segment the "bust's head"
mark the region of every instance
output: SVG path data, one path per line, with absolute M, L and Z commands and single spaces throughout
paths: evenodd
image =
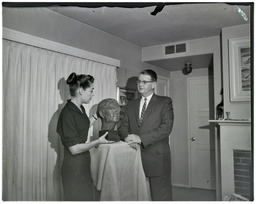
M 101 130 L 113 130 L 119 121 L 120 119 L 120 106 L 116 100 L 111 98 L 108 98 L 103 100 L 99 103 L 97 112 L 99 116 L 101 119 L 102 125 Z

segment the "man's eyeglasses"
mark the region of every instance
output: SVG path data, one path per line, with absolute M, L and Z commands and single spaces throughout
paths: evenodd
M 152 82 L 156 82 L 154 81 L 146 81 L 142 80 L 144 81 L 138 80 L 135 82 L 138 84 L 143 84 L 144 85 Z

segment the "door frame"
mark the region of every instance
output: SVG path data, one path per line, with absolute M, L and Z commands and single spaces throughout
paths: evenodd
M 162 79 L 167 81 L 167 96 L 170 97 L 170 77 L 168 78 L 169 77 L 158 76 L 158 79 Z M 157 93 L 156 92 L 156 94 L 157 94 Z

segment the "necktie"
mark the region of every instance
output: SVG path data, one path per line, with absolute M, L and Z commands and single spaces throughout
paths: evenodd
M 139 126 L 141 126 L 145 113 L 147 102 L 147 97 L 146 99 L 145 97 L 144 102 L 142 109 L 141 114 L 139 121 Z

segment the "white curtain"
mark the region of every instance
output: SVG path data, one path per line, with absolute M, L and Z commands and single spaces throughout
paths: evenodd
M 65 82 L 71 72 L 75 72 L 78 74 L 89 74 L 95 77 L 95 83 L 94 97 L 89 105 L 84 105 L 88 116 L 94 113 L 96 109 L 96 105 L 104 98 L 116 98 L 116 67 L 83 59 L 11 41 L 3 40 L 3 148 L 3 201 L 51 201 L 62 200 L 62 187 L 60 175 L 60 170 L 63 148 L 61 144 L 60 139 L 56 132 L 56 126 L 59 114 L 69 96 L 68 87 Z M 97 134 L 100 122 L 89 130 L 90 135 Z

